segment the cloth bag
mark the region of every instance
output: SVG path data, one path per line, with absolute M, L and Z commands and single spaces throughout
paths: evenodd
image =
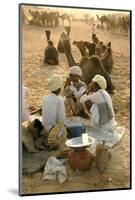
M 67 132 L 65 127 L 62 123 L 58 123 L 57 125 L 56 123 L 56 126 L 52 128 L 48 136 L 48 140 L 47 142 L 50 148 L 54 148 L 59 146 L 61 143 L 65 143 L 67 138 Z
M 44 180 L 56 180 L 61 184 L 62 184 L 66 181 L 67 177 L 66 168 L 59 160 L 52 156 L 48 159 L 48 160 L 44 168 L 43 179 Z

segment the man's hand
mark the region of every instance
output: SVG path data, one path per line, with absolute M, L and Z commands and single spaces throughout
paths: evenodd
M 66 86 L 70 86 L 71 84 L 71 80 L 68 76 L 65 82 L 64 87 L 65 88 Z
M 85 105 L 88 111 L 90 110 L 92 106 L 92 102 L 89 100 L 85 102 Z

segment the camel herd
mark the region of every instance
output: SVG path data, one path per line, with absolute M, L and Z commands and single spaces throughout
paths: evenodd
M 34 25 L 44 27 L 56 27 L 60 25 L 60 21 L 63 25 L 65 19 L 69 21 L 69 24 L 71 21 L 70 16 L 66 13 L 60 15 L 60 13 L 55 11 L 47 11 L 35 10 L 29 9 L 27 16 L 22 8 L 21 14 L 22 22 L 26 21 L 27 20 L 30 25 Z M 104 15 L 106 14 L 99 16 L 97 13 L 96 18 L 97 24 L 97 28 L 106 29 L 109 31 L 110 30 L 117 30 L 117 29 L 128 32 L 128 31 L 130 27 L 130 16 L 128 15 L 120 15 L 112 14 Z M 93 17 L 89 18 L 88 17 L 90 16 L 87 16 L 88 19 L 85 19 L 87 17 L 84 15 L 84 21 L 90 21 L 95 19 Z
M 24 10 L 22 10 L 22 21 L 23 23 L 26 19 L 30 25 L 34 25 L 44 27 L 55 27 L 59 26 L 60 20 L 62 24 L 64 24 L 64 20 L 68 20 L 70 24 L 70 19 L 69 15 L 65 13 L 60 15 L 59 12 L 54 12 L 40 11 L 36 10 L 36 11 L 29 9 L 29 17 L 26 16 L 24 12 Z
M 104 43 L 103 45 L 103 42 L 98 40 L 98 38 L 94 38 L 93 41 L 94 42 L 82 41 L 74 41 L 73 43 L 80 51 L 82 57 L 89 56 L 89 57 L 95 55 L 97 55 L 101 60 L 101 62 L 106 70 L 109 74 L 111 73 L 113 64 L 112 51 L 111 46 L 111 42 L 109 42 L 105 45 Z
M 113 62 L 111 50 L 111 47 L 110 47 L 106 45 L 106 46 L 106 50 L 100 55 L 96 54 L 96 49 L 98 48 L 101 52 L 102 50 L 102 45 L 105 45 L 105 44 L 100 45 L 93 42 L 86 42 L 90 45 L 88 46 L 94 46 L 95 43 L 95 51 L 91 52 L 90 51 L 90 47 L 89 50 L 90 56 L 88 55 L 82 56 L 81 60 L 77 64 L 72 54 L 71 48 L 70 41 L 69 39 L 65 40 L 64 38 L 63 43 L 64 47 L 66 56 L 69 66 L 70 67 L 76 65 L 76 64 L 79 65 L 82 70 L 82 78 L 84 82 L 88 85 L 91 83 L 93 77 L 98 74 L 104 76 L 107 82 L 107 89 L 109 93 L 113 92 L 114 88 L 111 79 L 109 72 L 110 73 L 112 68 Z M 86 52 L 86 48 L 84 44 L 83 46 Z M 81 49 L 76 45 L 78 47 L 79 51 Z M 112 62 L 107 62 L 110 60 Z M 94 49 L 93 47 L 92 51 Z M 73 43 L 75 43 L 74 41 Z M 85 45 L 85 42 L 84 43 Z M 80 52 L 81 54 L 81 51 Z
M 96 37 L 92 38 L 92 41 L 74 41 L 73 43 L 78 49 L 79 50 L 82 57 L 80 61 L 77 63 L 74 58 L 72 51 L 69 34 L 70 34 L 71 26 L 71 21 L 69 15 L 65 13 L 60 15 L 60 13 L 58 12 L 33 10 L 29 9 L 29 15 L 31 15 L 31 18 L 29 20 L 29 24 L 38 26 L 47 27 L 55 27 L 59 26 L 60 18 L 62 21 L 63 25 L 65 28 L 67 33 L 62 33 L 59 40 L 57 47 L 58 52 L 61 53 L 65 53 L 68 63 L 69 67 L 71 67 L 75 65 L 79 65 L 82 70 L 83 74 L 82 78 L 84 82 L 88 85 L 96 74 L 100 74 L 105 77 L 105 78 L 107 82 L 107 88 L 109 92 L 113 92 L 114 88 L 113 84 L 112 84 L 110 75 L 112 70 L 113 64 L 112 50 L 111 45 L 111 41 L 106 44 L 105 44 Z M 97 19 L 100 23 L 102 28 L 106 28 L 108 30 L 118 28 L 118 27 L 124 29 L 122 30 L 128 31 L 129 29 L 130 23 L 130 19 L 129 15 L 118 15 L 117 17 L 113 14 L 98 16 L 98 13 L 97 15 Z M 46 31 L 47 40 L 50 40 L 50 29 L 47 33 Z M 64 20 L 68 20 L 68 23 L 69 21 L 67 28 L 64 24 Z M 22 12 L 22 20 L 26 17 L 23 9 Z
M 110 74 L 112 70 L 113 64 L 113 59 L 112 55 L 111 42 L 109 42 L 105 44 L 96 37 L 91 42 L 87 41 L 73 41 L 73 45 L 75 45 L 78 49 L 79 50 L 82 57 L 80 61 L 77 63 L 74 58 L 72 52 L 72 46 L 70 42 L 70 39 L 65 32 L 62 32 L 57 47 L 58 52 L 61 53 L 65 53 L 68 63 L 69 67 L 71 67 L 75 65 L 78 65 L 82 70 L 82 78 L 86 85 L 89 85 L 93 77 L 97 74 L 104 76 L 107 82 L 107 88 L 108 92 L 113 93 L 114 87 L 111 80 Z M 51 32 L 49 30 L 49 39 L 48 37 L 48 33 L 46 34 L 47 38 L 47 40 L 50 39 L 50 34 Z
M 114 30 L 118 29 L 128 32 L 128 31 L 130 27 L 130 17 L 129 15 L 121 16 L 122 15 L 118 16 L 117 16 L 113 14 L 103 15 L 100 17 L 99 16 L 97 13 L 96 17 L 97 15 L 97 19 L 100 23 L 101 24 L 97 26 L 100 28 L 101 27 L 102 29 L 106 28 L 108 30 Z

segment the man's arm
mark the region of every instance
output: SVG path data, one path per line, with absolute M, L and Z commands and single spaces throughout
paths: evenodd
M 98 96 L 97 92 L 94 93 L 90 95 L 86 95 L 86 94 L 81 97 L 80 100 L 81 103 L 85 103 L 85 102 L 90 100 L 92 103 L 96 103 L 98 101 L 99 95 Z
M 65 108 L 64 101 L 60 100 L 62 101 L 59 101 L 58 106 L 58 114 L 57 112 L 58 116 L 58 122 L 60 122 L 64 123 L 65 119 Z
M 84 86 L 82 86 L 79 90 L 78 92 L 77 89 L 74 93 L 75 97 L 78 98 L 82 96 L 85 92 L 86 91 L 86 87 Z

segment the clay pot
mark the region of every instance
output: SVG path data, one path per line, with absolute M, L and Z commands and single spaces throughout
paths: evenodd
M 85 171 L 89 170 L 89 169 L 91 165 L 93 160 L 93 156 L 91 152 L 89 152 L 91 151 L 87 149 L 83 149 L 81 150 L 71 150 L 69 153 L 68 158 L 68 162 L 72 170 L 78 170 Z

